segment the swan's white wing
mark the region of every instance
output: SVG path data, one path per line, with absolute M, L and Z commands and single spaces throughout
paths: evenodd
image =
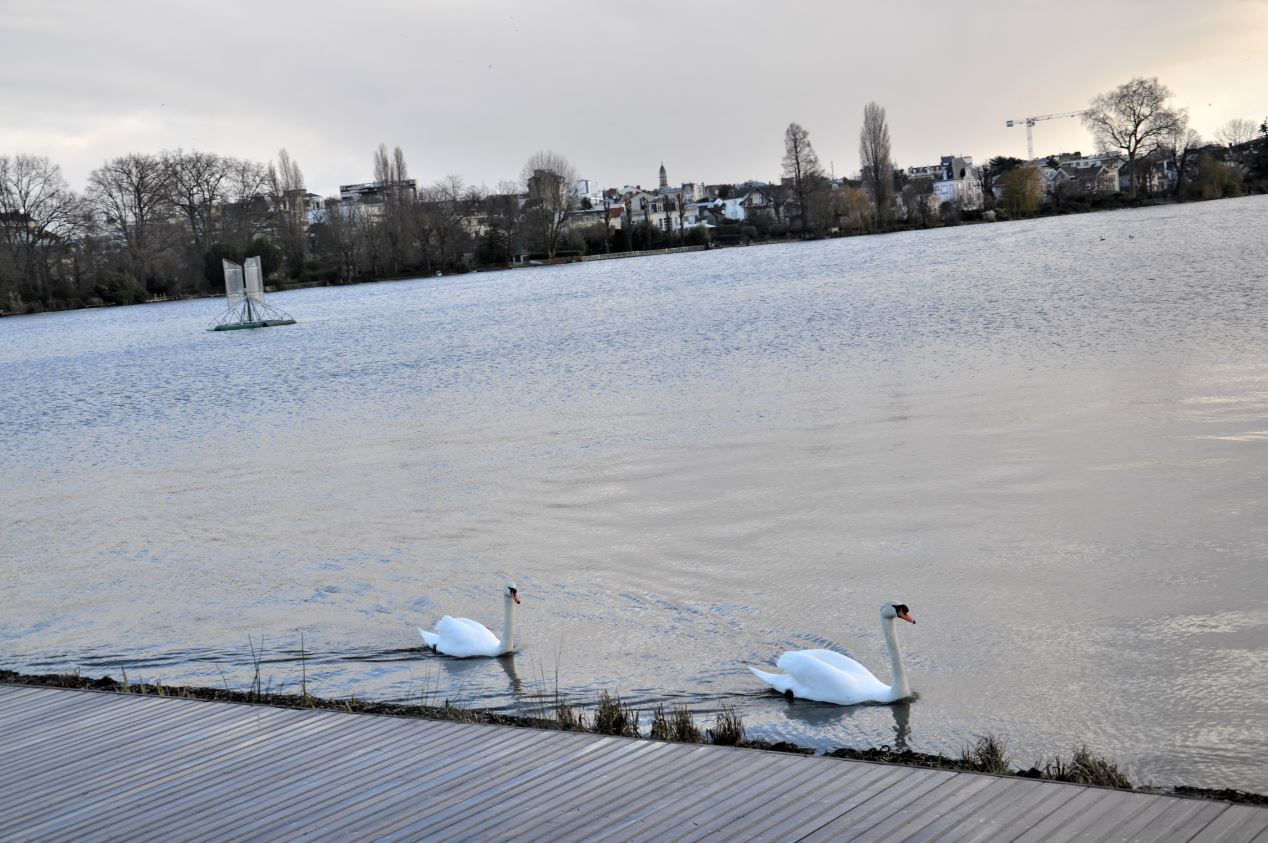
M 454 657 L 463 658 L 474 656 L 496 656 L 500 648 L 500 641 L 493 633 L 480 623 L 470 619 L 445 616 L 436 625 L 438 640 L 435 646 L 438 651 Z
M 874 676 L 869 670 L 856 660 L 834 651 L 823 649 L 810 649 L 797 652 L 817 658 L 839 670 L 852 674 L 856 674 L 867 679 L 876 681 Z
M 843 705 L 850 705 L 872 701 L 882 701 L 889 689 L 864 670 L 862 674 L 846 670 L 842 670 L 820 657 L 821 651 L 793 651 L 784 654 L 777 662 L 778 667 L 791 678 L 790 687 L 796 697 Z

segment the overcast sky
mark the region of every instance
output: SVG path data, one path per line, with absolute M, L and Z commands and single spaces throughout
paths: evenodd
M 1025 130 L 1005 127 L 1005 119 L 1081 109 L 1093 96 L 1135 76 L 1158 76 L 1191 112 L 1191 125 L 1207 136 L 1232 116 L 1262 121 L 1268 114 L 1268 0 L 1068 0 L 1064 3 L 801 0 L 502 2 L 487 0 L 203 0 L 0 0 L 0 154 L 35 153 L 59 163 L 72 187 L 82 190 L 89 172 L 111 156 L 181 147 L 268 161 L 284 146 L 301 166 L 310 190 L 329 195 L 343 183 L 371 180 L 373 152 L 380 142 L 403 147 L 412 177 L 426 183 L 451 173 L 487 187 L 516 176 L 536 149 L 554 149 L 603 186 L 653 185 L 662 159 L 672 181 L 728 182 L 777 178 L 788 122 L 802 123 L 825 166 L 845 175 L 858 170 L 858 135 L 864 104 L 873 99 L 887 109 L 896 164 L 931 164 L 942 154 L 1025 156 Z M 1035 128 L 1036 154 L 1092 147 L 1077 118 L 1042 122 Z

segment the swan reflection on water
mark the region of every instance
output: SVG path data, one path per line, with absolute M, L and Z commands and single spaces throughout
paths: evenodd
M 788 720 L 804 724 L 811 733 L 823 734 L 825 730 L 849 720 L 888 708 L 893 718 L 893 729 L 894 738 L 890 748 L 899 752 L 909 749 L 911 706 L 911 700 L 905 700 L 884 706 L 868 705 L 839 706 L 798 700 L 787 706 L 785 714 Z
M 495 660 L 507 675 L 510 681 L 512 694 L 518 699 L 523 696 L 523 682 L 517 673 L 515 662 L 515 656 L 512 652 L 498 657 Z

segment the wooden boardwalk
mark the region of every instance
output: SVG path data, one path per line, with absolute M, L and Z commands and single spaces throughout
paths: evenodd
M 718 747 L 662 743 L 584 734 L 0 684 L 0 840 L 499 840 L 550 841 L 573 840 L 922 840 L 1049 841 L 1059 840 L 1268 841 L 1268 809 L 1045 782 Z

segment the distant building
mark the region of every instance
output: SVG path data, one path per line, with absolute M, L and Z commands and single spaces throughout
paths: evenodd
M 415 179 L 392 182 L 374 182 L 340 185 L 340 204 L 347 208 L 356 207 L 363 213 L 372 218 L 382 217 L 384 210 L 384 206 L 390 197 L 406 203 L 413 203 L 417 196 Z

